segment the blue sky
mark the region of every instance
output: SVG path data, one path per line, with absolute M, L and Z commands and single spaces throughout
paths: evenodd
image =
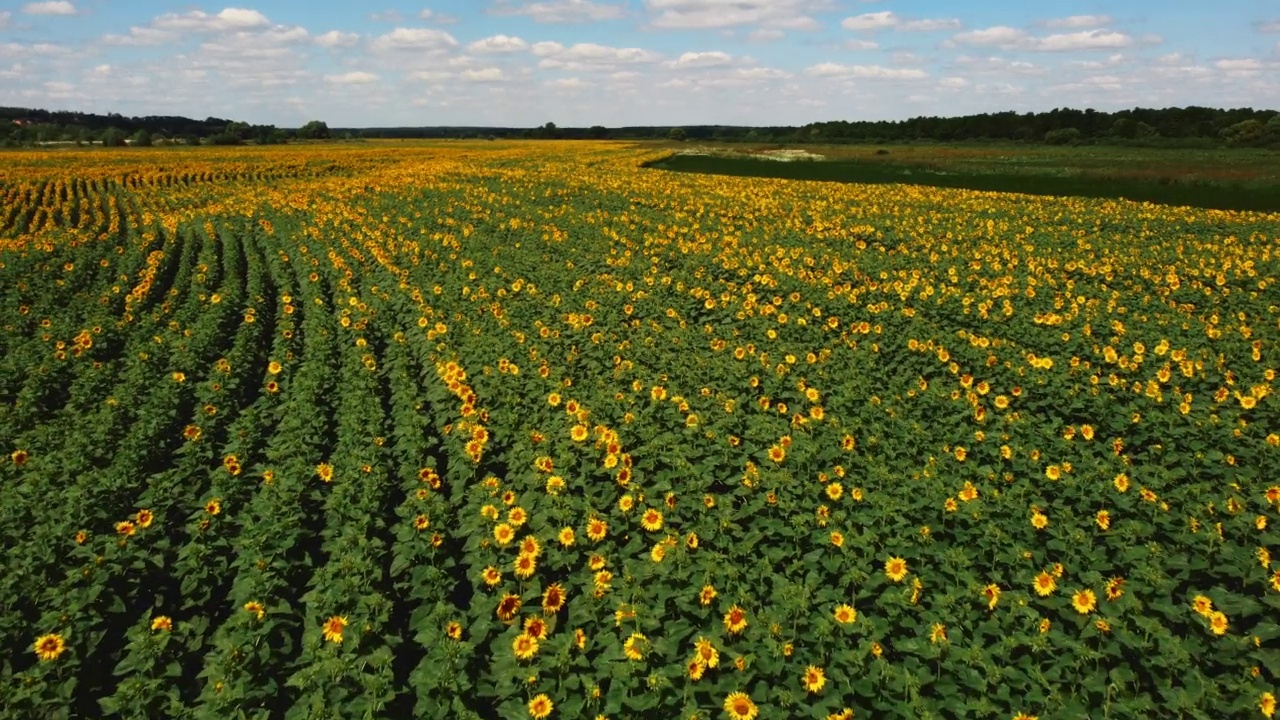
M 226 117 L 290 127 L 318 118 L 334 126 L 459 125 L 726 124 L 796 124 L 829 119 L 886 119 L 1067 106 L 1106 109 L 1179 105 L 1280 108 L 1280 4 L 1272 0 L 1221 0 L 1211 3 L 1176 0 L 1064 0 L 1056 2 L 885 0 L 441 0 L 426 3 L 391 0 L 325 4 L 267 0 L 232 0 L 232 5 L 141 0 L 48 0 L 0 3 L 0 104 L 104 112 Z

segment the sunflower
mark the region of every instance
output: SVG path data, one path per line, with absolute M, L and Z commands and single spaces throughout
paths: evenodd
M 521 607 L 521 599 L 518 595 L 507 593 L 499 602 L 496 609 L 496 614 L 499 619 L 504 622 L 511 622 L 517 615 Z
M 1229 624 L 1228 619 L 1225 614 L 1219 611 L 1214 611 L 1209 615 L 1210 627 L 1213 634 L 1220 636 L 1226 634 Z
M 589 437 L 589 429 L 584 425 L 579 424 L 572 427 L 571 432 L 571 437 L 574 442 L 583 442 Z
M 539 617 L 533 616 L 526 619 L 524 625 L 524 631 L 535 639 L 540 641 L 545 639 L 549 633 L 549 629 L 546 621 Z
M 732 720 L 754 720 L 758 715 L 758 708 L 747 694 L 739 691 L 731 693 L 727 696 L 723 704 L 723 708 Z
M 944 510 L 947 512 L 956 512 L 958 509 L 958 504 L 955 498 L 949 496 L 944 502 Z
M 1031 521 L 1032 526 L 1037 530 L 1043 530 L 1049 523 L 1047 516 L 1037 510 L 1032 512 Z
M 173 623 L 170 617 L 161 615 L 154 618 L 153 619 L 150 626 L 152 631 L 171 631 L 173 627 Z
M 1057 584 L 1056 580 L 1052 574 L 1043 571 L 1036 576 L 1033 582 L 1034 589 L 1039 596 L 1045 597 L 1051 594 L 1056 590 Z
M 589 539 L 594 542 L 599 542 L 604 539 L 607 533 L 608 527 L 606 522 L 598 518 L 591 518 L 587 525 L 587 534 Z
M 527 511 L 520 507 L 516 506 L 511 508 L 508 513 L 508 521 L 512 527 L 519 528 L 527 521 L 528 517 Z
M 529 701 L 527 707 L 530 717 L 534 720 L 542 720 L 550 715 L 554 708 L 554 704 L 546 694 L 538 694 Z
M 588 565 L 592 571 L 598 571 L 604 568 L 607 563 L 606 558 L 599 554 L 592 554 L 588 560 Z
M 642 633 L 632 633 L 623 644 L 624 655 L 631 661 L 639 661 L 643 659 L 644 655 L 648 648 L 648 639 Z
M 512 645 L 515 656 L 520 660 L 526 661 L 532 659 L 536 654 L 539 648 L 539 640 L 526 632 L 519 635 L 515 638 Z
M 983 591 L 983 595 L 987 598 L 989 610 L 994 610 L 999 600 L 1001 594 L 1001 590 L 997 584 L 988 584 Z
M 523 554 L 538 557 L 541 553 L 541 547 L 536 537 L 531 535 L 525 537 L 520 544 L 520 553 Z
M 222 508 L 220 498 L 212 498 L 203 506 L 206 513 L 212 516 L 220 515 Z
M 326 620 L 322 626 L 322 632 L 324 640 L 338 644 L 343 641 L 343 630 L 348 625 L 347 617 L 335 615 Z
M 720 656 L 712 641 L 704 637 L 700 636 L 695 644 L 695 660 L 707 668 L 715 668 L 718 664 Z
M 1046 618 L 1041 620 L 1039 624 L 1039 632 L 1042 634 L 1048 633 L 1051 628 L 1051 621 Z
M 1128 475 L 1124 473 L 1120 473 L 1113 479 L 1113 484 L 1117 491 L 1122 493 L 1126 493 L 1130 486 L 1130 481 Z
M 830 541 L 832 545 L 838 548 L 843 546 L 845 538 L 841 532 L 837 531 L 832 531 L 830 534 Z
M 1263 692 L 1260 697 L 1258 705 L 1260 711 L 1263 716 L 1267 718 L 1271 718 L 1275 715 L 1277 704 L 1276 696 L 1270 692 Z
M 191 442 L 198 441 L 202 435 L 202 429 L 196 425 L 188 425 L 184 427 L 183 434 L 184 439 Z
M 514 540 L 515 532 L 511 525 L 507 523 L 502 523 L 494 527 L 493 534 L 495 540 L 499 546 L 504 547 Z
M 841 483 L 837 482 L 832 482 L 826 485 L 825 492 L 828 498 L 833 501 L 838 501 L 841 497 L 843 493 L 843 487 Z
M 244 604 L 243 609 L 254 616 L 256 620 L 262 620 L 265 614 L 265 607 L 261 602 L 255 601 L 251 601 Z
M 267 369 L 268 373 L 272 375 L 275 375 L 280 373 L 282 369 L 282 365 L 277 361 L 274 360 L 269 362 Z
M 700 660 L 699 658 L 695 657 L 688 662 L 686 666 L 686 670 L 690 680 L 697 681 L 702 678 L 707 668 Z
M 709 584 L 702 586 L 699 595 L 700 604 L 704 606 L 709 606 L 714 599 L 718 594 L 714 587 Z
M 64 638 L 60 634 L 54 633 L 50 633 L 38 637 L 33 644 L 33 649 L 40 661 L 49 662 L 57 659 L 66 649 L 66 643 Z
M 502 578 L 501 572 L 495 566 L 487 566 L 481 573 L 481 578 L 487 585 L 491 587 L 495 586 L 501 582 Z
M 316 473 L 323 482 L 328 483 L 332 481 L 333 477 L 333 468 L 331 464 L 327 463 L 322 463 L 316 466 Z
M 1111 519 L 1109 511 L 1105 510 L 1101 510 L 1096 513 L 1095 522 L 1101 530 L 1106 531 L 1110 529 Z
M 803 684 L 805 688 L 809 693 L 814 694 L 820 692 L 826 683 L 826 677 L 824 671 L 821 667 L 811 665 L 806 668 L 803 677 Z
M 885 563 L 884 567 L 886 576 L 894 582 L 900 582 L 908 575 L 908 567 L 905 559 L 898 557 L 890 557 Z
M 1013 717 L 1013 720 L 1039 720 L 1038 716 L 1034 716 L 1023 712 L 1019 712 L 1016 716 Z
M 663 516 L 661 512 L 656 509 L 650 508 L 643 513 L 641 520 L 641 525 L 647 531 L 652 532 L 656 532 L 662 529 L 663 525 Z
M 514 562 L 514 572 L 516 576 L 525 579 L 531 577 L 537 569 L 537 561 L 535 556 L 528 554 L 520 553 Z
M 1193 598 L 1192 603 L 1195 612 L 1202 616 L 1207 617 L 1213 612 L 1213 604 L 1211 599 L 1202 595 L 1198 595 Z
M 964 502 L 970 502 L 976 499 L 979 495 L 977 488 L 970 482 L 967 481 L 959 494 L 959 499 Z
M 11 453 L 11 460 L 14 465 L 20 467 L 24 465 L 28 460 L 30 456 L 28 452 L 24 449 L 17 449 Z M 51 636 L 43 636 L 47 638 Z
M 685 539 L 685 544 L 688 550 L 696 550 L 699 546 L 699 538 L 696 532 L 690 532 Z
M 841 624 L 849 624 L 855 622 L 857 617 L 857 612 L 853 607 L 847 604 L 840 604 L 835 607 L 833 614 L 835 621 Z
M 123 521 L 115 523 L 116 532 L 121 535 L 126 537 L 134 535 L 136 532 L 136 526 L 134 522 L 130 521 Z
M 785 449 L 778 445 L 773 445 L 768 451 L 768 458 L 775 463 L 780 464 L 785 460 L 786 454 Z
M 1086 588 L 1073 594 L 1072 599 L 1072 604 L 1076 611 L 1081 614 L 1088 614 L 1096 608 L 1097 604 L 1097 599 L 1095 594 L 1092 589 Z
M 1124 593 L 1123 586 L 1125 582 L 1124 578 L 1120 577 L 1113 577 L 1106 582 L 1105 589 L 1105 595 L 1109 601 L 1114 601 L 1122 597 Z
M 876 658 L 880 658 L 883 653 L 883 646 L 877 641 L 873 641 L 871 645 L 870 650 L 871 654 Z
M 747 613 L 735 603 L 725 615 L 723 620 L 725 628 L 732 634 L 739 634 L 748 626 Z
M 462 626 L 459 622 L 453 621 L 447 624 L 446 629 L 446 634 L 450 639 L 457 640 L 461 639 L 463 632 Z
M 427 529 L 430 524 L 429 519 L 426 515 L 420 514 L 415 517 L 413 524 L 414 529 L 420 531 Z
M 934 644 L 945 643 L 948 639 L 945 625 L 936 622 L 932 627 L 930 633 L 930 641 Z

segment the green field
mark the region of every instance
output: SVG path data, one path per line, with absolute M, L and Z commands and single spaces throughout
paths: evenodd
M 673 154 L 654 163 L 653 167 L 675 171 L 740 176 L 854 183 L 896 183 L 1039 195 L 1119 198 L 1160 204 L 1231 210 L 1280 211 L 1280 153 L 1262 150 L 1189 150 L 1100 147 L 1058 147 L 998 145 L 951 146 L 933 145 L 893 146 L 817 146 L 805 148 L 823 159 L 782 162 L 768 157 L 781 146 L 706 146 L 690 149 L 673 146 Z

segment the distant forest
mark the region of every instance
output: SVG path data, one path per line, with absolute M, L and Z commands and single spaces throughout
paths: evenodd
M 1195 147 L 1241 146 L 1280 149 L 1280 112 L 1272 110 L 1203 108 L 1199 107 L 1124 110 L 1112 113 L 1093 110 L 1059 109 L 1038 113 L 1007 112 L 956 117 L 919 117 L 898 121 L 828 121 L 796 127 L 696 126 L 559 127 L 553 122 L 534 128 L 432 126 L 381 128 L 331 128 L 317 120 L 294 130 L 211 117 L 202 120 L 163 116 L 131 117 L 62 111 L 0 107 L 0 146 L 26 146 L 55 143 L 122 145 L 182 144 L 276 144 L 299 140 L 390 138 L 658 139 L 764 143 L 839 143 L 1010 142 L 1057 144 L 1118 144 L 1148 146 Z

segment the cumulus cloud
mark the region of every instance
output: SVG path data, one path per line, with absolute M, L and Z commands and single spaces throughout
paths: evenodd
M 817 24 L 808 13 L 829 8 L 832 3 L 828 0 L 645 0 L 644 5 L 652 16 L 651 25 L 660 28 L 717 28 L 753 24 L 785 28 L 791 23 L 793 29 L 816 29 Z M 797 22 L 804 27 L 793 27 Z
M 1255 72 L 1263 69 L 1264 65 L 1260 60 L 1252 58 L 1238 58 L 1236 59 L 1223 59 L 1215 62 L 1214 66 L 1220 70 L 1231 72 Z
M 715 51 L 707 52 L 686 52 L 670 64 L 671 67 L 680 69 L 689 68 L 702 68 L 729 65 L 732 61 L 732 57 L 724 52 Z
M 610 20 L 622 18 L 627 14 L 626 5 L 597 2 L 590 0 L 550 0 L 542 2 L 525 2 L 517 4 L 502 1 L 488 11 L 494 15 L 525 16 L 539 23 L 575 23 Z
M 64 16 L 75 15 L 77 11 L 76 7 L 72 3 L 65 0 L 50 0 L 43 2 L 32 2 L 23 6 L 22 10 L 25 14 L 34 15 L 43 15 Z
M 841 23 L 842 27 L 848 30 L 861 31 L 884 29 L 897 25 L 900 21 L 896 14 L 890 11 L 867 13 L 852 17 L 845 18 Z
M 905 32 L 929 32 L 958 29 L 963 25 L 958 19 L 946 18 L 905 19 L 890 11 L 881 11 L 858 15 L 844 19 L 841 24 L 844 29 L 856 31 L 873 31 L 885 29 L 892 29 Z
M 378 76 L 372 73 L 361 71 L 354 71 L 345 73 L 330 75 L 325 75 L 324 79 L 326 83 L 341 85 L 355 85 L 370 84 L 378 81 Z
M 112 34 L 105 35 L 102 39 L 105 44 L 118 46 L 151 46 L 163 44 L 177 39 L 177 35 L 171 32 L 148 27 L 132 26 L 126 35 Z
M 185 13 L 169 13 L 156 18 L 152 24 L 153 29 L 200 32 L 221 32 L 249 30 L 269 26 L 270 22 L 266 16 L 256 10 L 237 8 L 226 8 L 216 14 L 209 14 L 198 10 Z
M 1276 21 L 1262 22 L 1258 22 L 1255 26 L 1260 32 L 1267 33 L 1280 33 L 1280 20 L 1274 20 Z
M 7 11 L 0 11 L 0 29 L 3 29 L 7 27 L 10 21 L 11 17 L 11 12 Z
M 901 80 L 922 79 L 929 76 L 925 71 L 917 69 L 889 68 L 877 65 L 845 65 L 833 63 L 822 63 L 806 68 L 805 73 L 813 77 L 830 78 L 886 79 Z
M 457 47 L 458 43 L 449 33 L 440 30 L 427 28 L 410 28 L 400 27 L 374 39 L 371 44 L 371 48 L 376 52 L 407 51 L 422 51 L 432 53 L 439 53 Z
M 529 49 L 529 45 L 521 38 L 499 34 L 474 41 L 467 46 L 468 52 L 483 54 L 495 54 L 519 52 Z
M 1054 34 L 1041 37 L 1033 36 L 1022 30 L 1006 26 L 996 26 L 988 28 L 960 33 L 951 38 L 954 44 L 984 47 L 996 47 L 1007 50 L 1020 50 L 1038 52 L 1062 52 L 1092 50 L 1117 49 L 1128 47 L 1134 44 L 1134 38 L 1122 32 L 1102 30 L 1087 30 L 1071 33 Z
M 507 79 L 500 68 L 494 67 L 486 67 L 488 68 L 464 70 L 460 75 L 460 78 L 469 82 L 501 82 Z
M 556 42 L 538 42 L 531 47 L 534 55 L 543 58 L 538 66 L 545 69 L 586 70 L 605 71 L 615 69 L 620 65 L 649 64 L 656 63 L 662 59 L 661 54 L 638 48 L 619 48 L 590 43 L 579 43 L 568 47 Z
M 347 33 L 336 30 L 332 30 L 316 37 L 313 41 L 318 45 L 329 48 L 346 47 L 354 45 L 359 41 L 359 35 L 355 33 Z
M 875 41 L 856 39 L 844 41 L 843 46 L 847 49 L 855 51 L 859 51 L 874 50 L 879 48 L 879 44 Z

